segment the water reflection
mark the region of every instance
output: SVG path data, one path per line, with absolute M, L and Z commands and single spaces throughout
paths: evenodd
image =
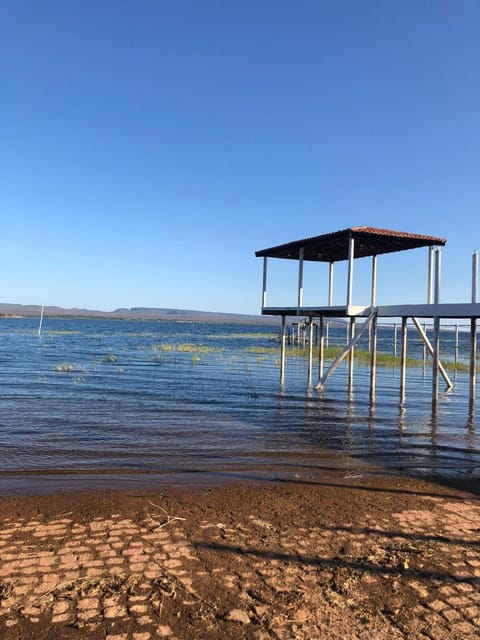
M 24 331 L 0 331 L 2 435 L 1 469 L 132 469 L 153 471 L 269 464 L 280 459 L 285 464 L 295 464 L 304 456 L 341 455 L 348 471 L 353 473 L 356 461 L 365 461 L 388 469 L 421 472 L 434 470 L 443 474 L 478 474 L 480 457 L 473 403 L 467 411 L 468 376 L 459 374 L 454 392 L 440 395 L 435 407 L 431 405 L 431 379 L 422 369 L 407 369 L 406 396 L 398 402 L 398 371 L 385 367 L 377 367 L 375 398 L 370 396 L 369 368 L 356 365 L 350 384 L 348 365 L 338 368 L 324 389 L 316 392 L 305 380 L 307 362 L 302 358 L 287 358 L 284 384 L 279 385 L 278 354 L 269 352 L 269 338 L 259 340 L 266 350 L 258 352 L 258 327 L 197 325 L 180 326 L 175 323 L 151 323 L 57 320 L 55 333 L 45 326 L 41 341 Z

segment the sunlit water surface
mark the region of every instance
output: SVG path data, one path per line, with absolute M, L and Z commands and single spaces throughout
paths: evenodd
M 378 368 L 375 403 L 369 402 L 369 376 L 367 367 L 356 366 L 353 388 L 349 394 L 345 365 L 338 368 L 321 394 L 307 387 L 307 362 L 303 357 L 287 358 L 285 386 L 279 387 L 278 327 L 46 318 L 41 337 L 37 337 L 38 319 L 0 319 L 0 472 L 99 471 L 179 472 L 269 468 L 276 466 L 313 469 L 322 457 L 353 471 L 358 464 L 411 473 L 479 477 L 480 455 L 477 421 L 469 411 L 467 373 L 457 373 L 453 391 L 441 397 L 436 411 L 432 413 L 430 368 L 408 369 L 406 401 L 399 403 L 399 372 L 390 367 Z M 345 334 L 337 331 L 339 341 Z

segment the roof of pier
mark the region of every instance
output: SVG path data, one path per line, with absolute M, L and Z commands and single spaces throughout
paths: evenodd
M 334 262 L 348 259 L 349 243 L 350 238 L 354 238 L 354 257 L 358 258 L 406 250 L 428 246 L 442 246 L 446 244 L 446 239 L 430 236 L 363 226 L 358 226 L 326 234 L 299 240 L 255 252 L 256 257 L 270 257 L 299 260 L 300 249 L 304 247 L 304 260 L 326 262 Z

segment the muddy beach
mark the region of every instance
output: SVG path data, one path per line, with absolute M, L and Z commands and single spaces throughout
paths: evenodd
M 33 639 L 152 640 L 226 639 L 401 638 L 434 640 L 476 638 L 480 636 L 480 508 L 478 482 L 455 486 L 450 483 L 374 474 L 332 473 L 319 479 L 284 479 L 191 486 L 59 492 L 43 496 L 0 496 L 0 637 L 5 640 Z

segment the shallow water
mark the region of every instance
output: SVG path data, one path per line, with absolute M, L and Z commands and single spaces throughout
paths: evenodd
M 469 414 L 467 374 L 456 374 L 454 390 L 440 398 L 436 411 L 432 413 L 430 369 L 408 369 L 406 402 L 399 403 L 399 372 L 391 368 L 378 368 L 376 401 L 369 402 L 367 367 L 356 367 L 352 392 L 347 391 L 346 367 L 340 366 L 321 393 L 307 388 L 305 358 L 287 358 L 285 386 L 279 386 L 277 327 L 45 318 L 41 337 L 36 336 L 37 319 L 0 319 L 0 472 L 59 471 L 147 472 L 234 471 L 243 468 L 278 466 L 314 469 L 327 459 L 350 470 L 357 462 L 419 474 L 435 473 L 448 476 L 479 477 L 480 453 L 477 420 Z M 380 335 L 380 348 L 390 349 L 391 333 Z M 331 339 L 344 339 L 344 331 L 331 330 Z M 412 341 L 409 353 L 420 353 L 418 344 Z

